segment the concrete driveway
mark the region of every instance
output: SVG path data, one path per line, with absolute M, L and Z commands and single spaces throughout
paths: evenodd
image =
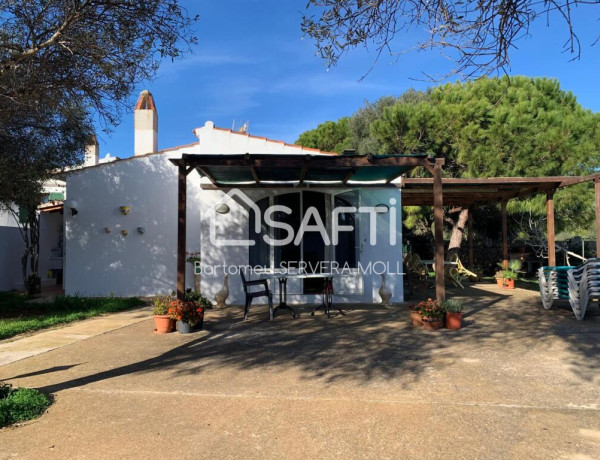
M 207 330 L 189 335 L 172 334 L 161 336 L 152 334 L 152 320 L 140 322 L 30 358 L 0 367 L 0 378 L 15 385 L 35 387 L 55 395 L 55 404 L 38 420 L 0 431 L 0 458 L 370 458 L 600 458 L 600 316 L 595 306 L 586 321 L 577 322 L 566 307 L 544 312 L 536 293 L 519 290 L 510 292 L 482 283 L 465 291 L 453 291 L 454 296 L 464 296 L 466 307 L 465 327 L 460 331 L 426 332 L 409 328 L 407 308 L 352 308 L 345 317 L 301 316 L 297 321 L 284 314 L 268 323 L 266 308 L 253 309 L 250 320 L 242 323 L 240 307 L 208 312 Z

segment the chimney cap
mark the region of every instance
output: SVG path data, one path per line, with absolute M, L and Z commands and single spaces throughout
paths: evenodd
M 135 107 L 135 110 L 151 110 L 156 112 L 156 107 L 153 96 L 151 92 L 147 90 L 141 90 L 138 100 Z

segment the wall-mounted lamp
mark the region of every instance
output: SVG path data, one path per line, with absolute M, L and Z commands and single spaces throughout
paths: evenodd
M 224 203 L 221 204 L 215 207 L 215 212 L 219 213 L 220 214 L 226 214 L 230 212 L 230 209 L 228 205 Z
M 122 215 L 126 215 L 130 213 L 131 207 L 129 206 L 120 206 L 120 212 Z
M 128 234 L 128 230 L 121 230 L 121 232 L 120 232 L 123 237 L 126 237 Z
M 105 233 L 109 234 L 110 233 L 112 232 L 112 228 L 109 227 L 105 227 L 104 229 Z
M 72 217 L 78 214 L 78 203 L 74 200 L 67 200 L 65 203 L 65 207 L 69 209 L 70 209 Z
M 146 230 L 145 231 L 145 227 L 138 227 L 137 230 L 138 234 L 142 235 L 143 234 L 144 234 Z
M 388 212 L 389 210 L 389 206 L 386 204 L 377 204 L 375 207 L 375 212 L 378 214 L 384 214 Z

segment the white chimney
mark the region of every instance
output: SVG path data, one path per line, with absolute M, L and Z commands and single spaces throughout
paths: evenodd
M 136 156 L 150 153 L 158 152 L 158 117 L 156 108 L 152 94 L 147 90 L 143 90 L 140 95 L 135 108 L 134 117 L 134 129 L 135 133 L 134 142 L 134 153 Z
M 99 164 L 99 145 L 95 135 L 92 135 L 89 142 L 85 148 L 84 165 L 85 167 Z

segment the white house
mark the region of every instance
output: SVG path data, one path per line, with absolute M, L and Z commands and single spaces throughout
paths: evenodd
M 63 230 L 62 203 L 64 199 L 66 185 L 64 181 L 55 179 L 46 181 L 43 188 L 44 202 L 39 208 L 40 216 L 40 254 L 38 270 L 42 279 L 42 286 L 62 284 L 62 240 Z M 15 289 L 22 290 L 24 286 L 21 262 L 25 247 L 18 220 L 22 217 L 17 206 L 12 207 L 18 217 L 7 210 L 0 210 L 0 291 L 9 291 Z
M 135 153 L 133 157 L 100 163 L 97 147 L 88 151 L 85 166 L 66 175 L 67 198 L 63 214 L 64 241 L 63 278 L 65 294 L 131 296 L 149 296 L 175 290 L 177 274 L 178 168 L 172 163 L 182 158 L 238 158 L 245 155 L 262 165 L 277 165 L 270 168 L 273 180 L 261 182 L 261 187 L 253 187 L 238 178 L 225 186 L 215 186 L 208 177 L 192 172 L 187 176 L 187 254 L 200 253 L 204 272 L 201 279 L 202 293 L 210 298 L 223 286 L 223 268 L 262 264 L 274 269 L 287 260 L 299 263 L 336 262 L 351 269 L 345 275 L 334 278 L 335 302 L 379 302 L 380 273 L 384 265 L 395 302 L 403 300 L 401 268 L 402 255 L 401 190 L 389 184 L 391 179 L 365 184 L 354 181 L 302 180 L 293 184 L 285 180 L 293 168 L 281 164 L 281 159 L 292 158 L 323 161 L 334 159 L 333 154 L 217 127 L 210 121 L 194 131 L 196 142 L 156 152 L 158 135 L 158 115 L 152 93 L 142 91 L 135 112 Z M 295 245 L 273 246 L 264 242 L 264 235 L 275 237 L 281 230 L 262 221 L 262 226 L 256 227 L 256 209 L 264 210 L 272 205 L 289 206 L 291 214 L 280 214 L 280 221 L 297 229 L 309 212 L 322 219 L 330 238 L 335 227 L 346 226 L 336 245 L 324 241 L 323 234 L 317 231 L 306 232 Z M 288 300 L 298 303 L 317 302 L 319 289 L 312 280 L 294 279 L 288 284 Z M 243 293 L 239 275 L 229 272 L 230 303 L 243 303 Z M 257 241 L 254 246 L 224 245 L 222 240 L 249 240 Z M 239 176 L 240 170 L 225 167 L 212 169 L 227 179 L 228 171 Z M 186 285 L 193 287 L 193 264 L 187 264 Z M 332 213 L 339 206 L 356 208 L 357 212 Z M 379 263 L 375 271 L 363 274 L 358 268 L 366 269 L 375 262 Z M 319 169 L 330 174 L 335 171 L 327 166 Z M 370 169 L 381 172 L 383 166 Z M 377 209 L 369 214 L 368 208 Z

